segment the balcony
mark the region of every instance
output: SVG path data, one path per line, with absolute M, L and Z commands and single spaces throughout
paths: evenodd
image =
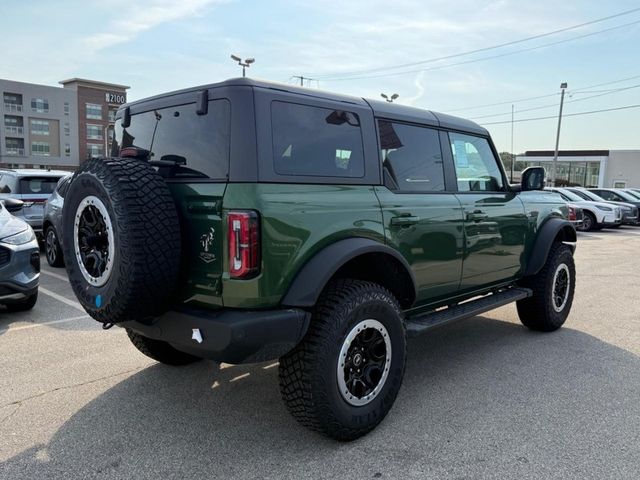
M 6 112 L 16 112 L 20 113 L 23 112 L 23 105 L 19 104 L 11 103 L 4 103 L 4 108 Z
M 24 148 L 21 148 L 7 147 L 5 151 L 5 154 L 9 156 L 24 156 L 25 152 Z
M 24 128 L 21 126 L 8 126 L 8 125 L 4 127 L 6 136 L 7 135 L 23 135 L 24 133 Z

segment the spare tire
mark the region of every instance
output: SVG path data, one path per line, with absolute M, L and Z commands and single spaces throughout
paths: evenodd
M 65 198 L 63 212 L 63 249 L 66 267 L 72 288 L 80 303 L 91 317 L 104 324 L 112 324 L 132 320 L 148 322 L 168 309 L 179 275 L 181 244 L 179 220 L 173 199 L 165 182 L 152 166 L 141 160 L 120 158 L 90 159 L 83 163 L 74 175 Z

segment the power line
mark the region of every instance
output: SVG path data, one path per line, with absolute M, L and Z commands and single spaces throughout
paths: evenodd
M 607 95 L 621 92 L 640 87 L 640 84 L 630 86 L 616 89 L 608 90 L 603 93 L 598 94 L 572 100 L 567 101 L 564 103 L 573 103 L 587 100 Z M 559 106 L 555 103 L 525 109 L 517 110 L 512 113 L 520 113 L 537 110 Z M 470 120 L 475 120 L 500 116 L 508 115 L 513 112 L 503 112 L 499 113 L 486 115 L 475 117 L 471 117 Z M 568 93 L 573 94 L 573 91 Z
M 474 63 L 499 58 L 505 57 L 521 53 L 540 49 L 565 43 L 576 40 L 593 36 L 634 25 L 639 24 L 640 19 L 632 22 L 585 34 L 557 41 L 536 46 L 495 55 L 465 61 L 425 68 L 373 75 L 367 75 L 346 77 L 326 78 L 321 80 L 328 81 L 345 81 L 365 79 L 383 78 L 436 70 Z
M 359 70 L 348 72 L 337 72 L 333 74 L 320 74 L 314 76 L 320 79 L 329 80 L 333 77 L 344 77 L 388 70 L 392 70 L 431 63 L 473 54 L 505 47 L 561 33 L 573 30 L 637 12 L 640 8 L 635 8 L 630 10 L 625 11 L 609 16 L 603 17 L 579 24 L 548 32 L 528 37 L 491 46 L 430 59 L 391 66 Z
M 477 105 L 453 109 L 444 109 L 442 111 L 453 112 L 497 106 L 515 103 L 519 103 L 527 101 L 558 96 L 559 92 L 549 94 L 512 100 L 498 102 L 494 103 Z M 586 92 L 587 89 L 619 83 L 634 79 L 640 78 L 639 74 L 634 76 L 592 85 L 584 87 L 571 91 L 572 94 L 581 93 L 592 93 L 590 92 Z
M 578 116 L 606 112 L 637 108 L 640 108 L 640 104 L 635 104 L 633 105 L 628 105 L 624 106 L 605 109 L 580 112 L 569 114 L 564 114 L 563 117 Z M 514 123 L 518 123 L 525 122 L 542 120 L 551 119 L 558 119 L 557 115 L 552 115 L 554 116 L 537 117 L 514 120 Z M 480 124 L 484 126 L 506 124 L 510 124 L 511 120 L 508 121 L 492 122 Z

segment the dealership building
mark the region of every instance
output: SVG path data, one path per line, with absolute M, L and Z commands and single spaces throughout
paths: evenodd
M 560 150 L 556 167 L 556 185 L 571 186 L 598 187 L 602 188 L 607 187 L 621 188 L 630 187 L 640 187 L 640 150 Z M 520 171 L 529 166 L 544 166 L 549 176 L 551 174 L 554 155 L 554 151 L 528 151 L 516 157 L 516 170 Z M 519 178 L 518 171 L 513 179 Z
M 3 98 L 0 107 L 0 168 L 33 168 L 74 170 L 84 159 L 105 155 L 108 143 L 112 137 L 116 109 L 126 101 L 127 86 L 74 78 L 60 82 L 63 87 L 54 87 L 0 79 L 0 94 Z

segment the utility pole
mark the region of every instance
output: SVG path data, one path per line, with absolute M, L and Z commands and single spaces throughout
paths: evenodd
M 385 99 L 388 103 L 392 103 L 400 96 L 396 93 L 392 94 L 390 97 L 383 93 L 381 93 L 381 97 Z
M 297 76 L 293 76 L 290 78 L 299 79 L 300 81 L 300 85 L 301 87 L 304 86 L 304 82 L 306 79 L 309 83 L 310 82 L 316 79 L 314 79 L 309 77 L 305 77 L 301 75 Z
M 244 60 L 244 63 L 241 58 L 235 55 L 231 55 L 231 59 L 232 59 L 237 62 L 241 67 L 242 65 L 242 76 L 244 77 L 246 76 L 245 71 L 246 68 L 250 67 L 251 64 L 255 62 L 255 58 L 248 58 Z
M 562 115 L 563 111 L 563 106 L 565 91 L 568 85 L 565 81 L 560 85 L 561 91 L 561 98 L 559 112 L 557 131 L 555 147 L 555 150 L 552 167 L 552 176 L 553 186 L 557 186 L 556 178 L 557 172 L 557 164 L 559 152 L 559 142 L 561 126 Z
M 510 180 L 512 184 L 514 181 L 515 157 L 514 148 L 514 106 L 512 103 L 511 114 L 511 178 Z

